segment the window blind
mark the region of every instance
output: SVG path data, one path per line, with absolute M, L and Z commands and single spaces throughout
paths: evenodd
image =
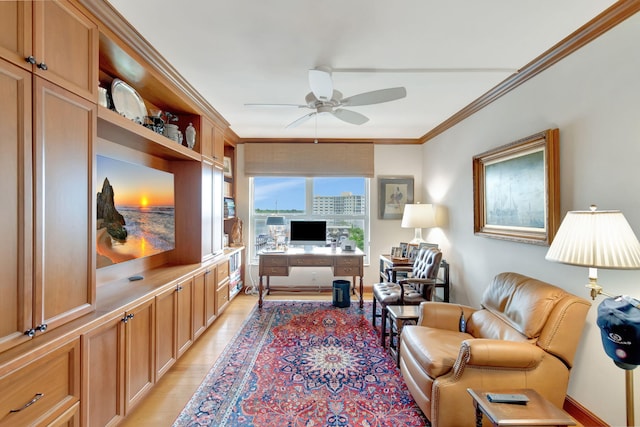
M 244 158 L 245 175 L 250 176 L 305 176 L 309 177 L 324 176 L 351 176 L 374 177 L 374 148 L 373 143 L 301 143 L 245 143 Z

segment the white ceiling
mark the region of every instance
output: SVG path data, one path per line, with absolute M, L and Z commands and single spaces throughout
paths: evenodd
M 242 138 L 419 138 L 613 4 L 613 0 L 400 0 L 185 0 L 108 0 L 230 124 L 233 131 Z M 294 107 L 250 108 L 245 103 L 277 103 L 304 104 L 304 97 L 309 91 L 308 70 L 317 66 L 332 67 L 334 88 L 342 92 L 345 97 L 382 88 L 405 86 L 407 98 L 381 104 L 349 108 L 369 117 L 369 122 L 359 126 L 345 123 L 329 115 L 319 115 L 317 122 L 312 119 L 296 128 L 284 127 L 312 110 Z

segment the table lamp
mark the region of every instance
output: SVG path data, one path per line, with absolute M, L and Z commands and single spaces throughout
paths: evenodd
M 600 293 L 609 296 L 597 282 L 597 268 L 614 269 L 640 269 L 640 244 L 632 229 L 621 212 L 617 210 L 608 210 L 598 211 L 596 207 L 592 205 L 589 211 L 569 211 L 560 226 L 546 255 L 547 260 L 573 265 L 588 267 L 589 271 L 589 283 L 585 286 L 590 289 L 591 298 L 595 299 Z M 627 425 L 634 425 L 633 380 L 632 370 L 628 366 L 625 370 Z
M 436 226 L 434 209 L 432 204 L 422 204 L 419 203 L 415 204 L 405 204 L 401 225 L 402 228 L 414 228 L 415 230 L 414 239 L 408 242 L 412 244 L 418 244 L 426 241 L 422 237 L 422 228 L 430 228 Z

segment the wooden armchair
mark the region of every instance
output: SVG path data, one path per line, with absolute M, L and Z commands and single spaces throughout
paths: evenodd
M 388 272 L 388 280 L 384 282 L 373 284 L 373 301 L 372 324 L 376 327 L 376 318 L 381 317 L 381 341 L 383 348 L 386 344 L 387 305 L 418 305 L 423 302 L 431 300 L 443 254 L 437 248 L 429 247 L 421 249 L 415 259 L 413 264 L 410 268 L 410 277 L 391 283 L 392 271 Z M 408 267 L 395 267 L 405 272 Z M 380 304 L 380 315 L 377 308 Z

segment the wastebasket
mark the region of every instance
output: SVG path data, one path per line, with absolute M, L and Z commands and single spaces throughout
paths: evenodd
M 333 294 L 333 305 L 340 308 L 350 307 L 350 289 L 351 285 L 350 281 L 346 280 L 334 280 L 332 288 Z

